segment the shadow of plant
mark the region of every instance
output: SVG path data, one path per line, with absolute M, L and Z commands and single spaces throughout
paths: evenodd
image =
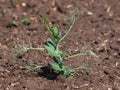
M 49 80 L 55 80 L 59 75 L 60 74 L 54 71 L 54 70 L 47 66 L 41 68 L 42 71 L 37 73 L 39 74 L 38 75 L 45 78 Z

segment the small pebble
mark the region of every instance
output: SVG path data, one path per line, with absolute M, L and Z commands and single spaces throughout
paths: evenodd
M 26 7 L 26 3 L 22 3 L 22 6 L 25 7 Z

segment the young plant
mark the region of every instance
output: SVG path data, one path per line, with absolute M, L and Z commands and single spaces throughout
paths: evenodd
M 44 45 L 46 51 L 47 49 L 47 51 L 53 59 L 54 63 L 49 63 L 49 65 L 52 69 L 56 71 L 60 74 L 66 77 L 73 77 L 73 75 L 74 69 L 69 68 L 71 67 L 65 66 L 64 67 L 64 62 L 66 59 L 66 49 L 63 53 L 60 49 L 59 51 L 59 46 L 61 42 L 62 41 L 64 40 L 67 35 L 68 35 L 72 28 L 74 24 L 76 19 L 74 15 L 73 20 L 71 24 L 69 29 L 64 36 L 62 36 L 60 31 L 57 26 L 51 26 L 50 28 L 49 23 L 49 21 L 45 18 L 47 17 L 42 17 L 45 27 L 46 27 L 52 36 L 53 38 L 53 40 L 50 38 L 47 39 L 47 41 L 46 45 Z
M 56 72 L 60 75 L 62 75 L 66 77 L 73 77 L 73 73 L 74 73 L 76 69 L 84 68 L 82 67 L 75 68 L 73 69 L 68 66 L 65 66 L 64 64 L 65 60 L 78 56 L 83 55 L 89 54 L 90 55 L 94 55 L 94 56 L 96 55 L 92 52 L 88 50 L 79 53 L 71 56 L 66 56 L 66 50 L 63 51 L 59 49 L 59 46 L 60 44 L 66 37 L 70 32 L 71 31 L 74 24 L 76 20 L 75 14 L 74 16 L 73 14 L 71 20 L 73 21 L 70 23 L 70 27 L 69 28 L 65 34 L 65 35 L 62 36 L 62 34 L 57 26 L 53 26 L 55 25 L 51 26 L 50 27 L 49 22 L 46 17 L 43 16 L 42 19 L 46 28 L 52 36 L 54 38 L 50 39 L 52 38 L 48 38 L 46 44 L 45 43 L 44 48 L 35 48 L 29 47 L 31 48 L 26 47 L 22 47 L 24 48 L 19 51 L 16 53 L 20 53 L 24 51 L 33 50 L 46 50 L 52 58 L 53 62 L 54 63 L 49 63 L 48 66 L 50 68 Z M 37 68 L 41 68 L 43 66 L 37 66 L 35 67 L 36 66 L 32 67 L 32 71 L 33 70 Z M 29 69 L 31 70 L 30 67 Z
M 18 23 L 15 21 L 14 22 L 13 20 L 12 25 L 16 27 L 18 26 Z
M 29 25 L 31 22 L 29 18 L 25 18 L 20 21 L 25 25 Z

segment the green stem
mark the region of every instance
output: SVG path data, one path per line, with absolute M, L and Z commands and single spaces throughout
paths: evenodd
M 73 20 L 72 23 L 69 28 L 65 35 L 59 40 L 58 44 L 63 40 L 64 40 L 67 35 L 69 34 L 72 29 L 73 25 L 74 25 L 76 20 L 75 16 L 73 16 Z
M 80 56 L 84 55 L 88 55 L 89 53 L 89 51 L 84 51 L 86 52 L 83 52 L 76 54 L 66 57 L 66 59 L 68 59 Z
M 49 26 L 47 26 L 47 29 L 49 33 L 53 36 L 52 32 L 51 31 Z
M 27 48 L 27 50 L 45 50 L 45 48 L 35 48 L 29 47 L 31 48 Z
M 40 17 L 42 16 L 38 16 L 39 20 L 41 17 L 43 22 L 45 26 L 45 27 L 52 36 L 52 32 L 51 32 L 48 19 L 44 16 Z
M 85 69 L 87 68 L 85 66 L 81 66 L 77 68 L 74 68 L 74 70 Z

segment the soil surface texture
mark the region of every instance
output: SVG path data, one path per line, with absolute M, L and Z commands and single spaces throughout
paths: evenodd
M 0 0 L 0 90 L 120 90 L 120 0 Z M 85 55 L 66 60 L 65 65 L 75 68 L 80 67 L 85 67 L 76 70 L 74 74 L 74 78 L 66 78 L 60 75 L 55 77 L 53 76 L 55 73 L 50 72 L 48 68 L 37 69 L 33 71 L 27 72 L 24 69 L 24 67 L 32 65 L 37 65 L 46 66 L 53 60 L 46 51 L 37 51 L 33 50 L 25 52 L 17 56 L 13 52 L 17 49 L 19 45 L 24 45 L 31 46 L 36 48 L 39 47 L 43 47 L 48 37 L 51 37 L 44 25 L 40 17 L 45 15 L 51 22 L 51 24 L 58 26 L 62 33 L 63 36 L 69 27 L 70 12 L 77 10 L 77 19 L 70 33 L 66 39 L 62 42 L 60 46 L 61 50 L 67 49 L 67 55 L 71 55 L 79 52 L 86 49 L 94 52 L 97 57 L 93 57 L 90 55 Z M 21 21 L 25 18 L 30 18 L 30 23 L 26 24 Z

